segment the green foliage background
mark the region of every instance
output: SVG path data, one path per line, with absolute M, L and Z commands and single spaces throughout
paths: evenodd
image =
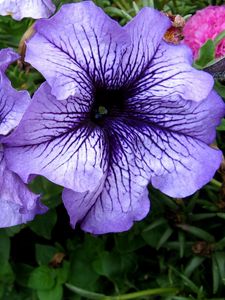
M 0 299 L 7 300 L 48 300 L 109 299 L 152 299 L 179 300 L 196 299 L 225 300 L 225 168 L 217 173 L 212 181 L 193 196 L 185 199 L 171 199 L 150 187 L 151 213 L 144 221 L 136 223 L 129 232 L 99 236 L 95 236 L 82 232 L 79 228 L 72 230 L 69 225 L 69 219 L 61 201 L 61 187 L 56 186 L 39 176 L 31 185 L 32 190 L 42 195 L 42 201 L 51 208 L 47 214 L 36 217 L 34 221 L 24 225 L 0 230 Z M 195 11 L 211 4 L 223 4 L 223 1 L 205 1 L 177 0 L 142 0 L 137 1 L 125 0 L 95 0 L 97 4 L 105 9 L 108 14 L 117 20 L 123 25 L 133 17 L 142 6 L 150 6 L 187 17 L 194 13 Z M 22 35 L 32 25 L 33 20 L 27 19 L 17 22 L 8 17 L 0 17 L 0 48 L 11 47 L 17 49 Z M 15 63 L 8 71 L 8 75 L 12 81 L 14 87 L 21 89 L 28 89 L 31 95 L 44 79 L 33 69 L 22 70 Z M 213 42 L 209 42 L 202 50 L 200 59 L 196 63 L 196 67 L 201 68 L 208 64 L 213 57 Z M 218 129 L 217 144 L 225 153 L 225 119 Z M 225 96 L 224 82 L 216 82 L 215 86 L 220 95 Z M 58 7 L 64 3 L 80 1 L 55 1 Z

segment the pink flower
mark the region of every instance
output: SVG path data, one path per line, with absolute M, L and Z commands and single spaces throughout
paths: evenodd
M 197 58 L 200 47 L 209 39 L 213 39 L 220 33 L 225 30 L 225 5 L 220 6 L 209 6 L 201 10 L 197 11 L 197 13 L 188 20 L 184 27 L 183 31 L 184 39 L 184 43 L 188 45 L 192 50 L 195 58 Z M 216 57 L 220 57 L 225 55 L 225 38 L 216 46 Z

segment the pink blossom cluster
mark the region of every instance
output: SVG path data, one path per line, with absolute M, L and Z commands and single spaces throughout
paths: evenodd
M 209 39 L 215 39 L 218 34 L 225 30 L 225 5 L 220 6 L 209 6 L 201 10 L 197 11 L 197 13 L 188 20 L 184 27 L 183 31 L 184 39 L 184 43 L 188 45 L 192 50 L 195 58 L 197 58 L 199 50 L 204 43 Z M 225 55 L 225 38 L 216 46 L 216 57 L 220 57 Z

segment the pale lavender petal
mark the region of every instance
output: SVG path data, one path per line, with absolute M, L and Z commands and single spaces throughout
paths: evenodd
M 18 91 L 13 88 L 9 80 L 5 75 L 5 71 L 10 63 L 14 62 L 19 56 L 13 50 L 9 49 L 4 49 L 0 51 L 0 135 L 6 135 L 13 129 L 17 126 L 30 102 L 30 97 L 28 91 Z
M 159 189 L 166 194 L 172 197 L 185 197 L 191 195 L 212 179 L 222 160 L 222 152 L 214 149 L 199 141 L 186 136 L 186 137 L 178 135 L 173 135 L 169 138 L 166 136 L 168 146 L 164 148 L 165 153 L 161 159 L 162 169 L 166 170 L 160 175 L 153 176 L 151 181 L 153 186 Z M 158 145 L 162 147 L 162 144 Z
M 163 99 L 164 97 L 176 100 L 180 97 L 186 100 L 200 101 L 206 98 L 212 89 L 214 84 L 214 81 L 211 75 L 203 71 L 199 71 L 191 67 L 192 59 L 191 49 L 184 45 L 172 45 L 162 41 L 157 49 L 157 50 L 153 59 L 149 61 L 148 67 L 141 71 L 139 76 L 129 84 L 131 87 L 132 93 L 136 93 L 146 99 L 157 97 Z
M 160 43 L 166 31 L 171 25 L 169 18 L 165 14 L 154 9 L 145 7 L 123 28 L 128 33 L 131 38 L 131 44 L 126 53 L 121 63 L 120 79 L 123 83 L 128 85 L 134 80 L 138 77 L 142 77 L 142 75 L 149 67 L 153 58 L 157 52 Z
M 0 64 L 1 80 L 2 82 L 2 78 L 6 79 L 5 72 L 8 67 L 10 64 L 18 59 L 19 59 L 19 54 L 18 54 L 13 50 L 9 48 L 4 49 L 0 50 Z
M 143 219 L 149 211 L 150 207 L 150 203 L 147 190 L 148 178 L 142 176 L 142 172 L 137 166 L 138 162 L 135 154 L 127 141 L 120 140 L 119 136 L 112 135 L 110 136 L 111 142 L 115 144 L 115 149 L 110 159 L 108 173 L 103 187 L 101 184 L 95 194 L 87 194 L 79 195 L 70 190 L 65 189 L 63 193 L 63 200 L 68 212 L 70 216 L 71 225 L 74 227 L 77 222 L 81 223 L 81 228 L 89 233 L 100 234 L 111 232 L 119 232 L 129 230 L 134 222 Z
M 118 23 L 111 19 L 99 8 L 90 1 L 80 3 L 64 5 L 56 15 L 48 20 L 38 20 L 35 26 L 36 34 L 28 41 L 27 46 L 26 61 L 30 63 L 43 74 L 52 88 L 52 94 L 61 100 L 71 96 L 79 95 L 82 88 L 93 87 L 96 83 L 111 85 L 113 84 L 124 54 L 130 44 L 130 37 L 126 32 Z
M 168 195 L 175 197 L 185 197 L 193 193 L 209 181 L 210 181 L 220 164 L 222 157 L 221 151 L 210 148 L 208 144 L 212 143 L 215 137 L 215 128 L 219 123 L 225 112 L 225 106 L 221 98 L 213 91 L 209 97 L 201 102 L 186 101 L 180 98 L 178 101 L 157 98 L 143 99 L 138 97 L 129 99 L 120 129 L 116 130 L 120 133 L 122 139 L 129 141 L 133 148 L 138 164 L 138 168 L 145 173 L 147 178 L 151 179 L 152 184 Z M 125 129 L 126 127 L 130 129 L 130 135 Z
M 151 126 L 151 128 L 142 131 L 142 135 L 140 137 L 145 146 L 145 150 L 143 155 L 143 159 L 151 170 L 151 183 L 169 196 L 176 197 L 185 197 L 191 195 L 212 179 L 222 160 L 222 155 L 221 151 L 213 149 L 197 138 L 189 132 L 189 134 L 181 131 L 175 131 L 171 128 L 166 129 L 159 126 Z
M 36 195 L 29 191 L 18 175 L 9 170 L 5 162 L 3 146 L 0 143 L 0 227 L 6 227 L 28 222 L 33 219 L 35 215 L 46 212 L 47 208 L 40 204 L 39 195 Z M 9 134 L 18 124 L 21 119 L 24 112 L 29 104 L 30 100 L 28 92 L 24 91 L 19 92 L 12 88 L 11 84 L 8 78 L 6 77 L 5 72 L 9 64 L 18 59 L 18 55 L 10 49 L 4 49 L 0 51 L 0 137 Z
M 28 17 L 36 19 L 42 18 L 46 18 L 50 16 L 54 13 L 55 9 L 55 6 L 51 0 L 0 0 L 0 15 L 10 15 L 16 20 L 20 20 L 23 18 Z
M 0 136 L 3 135 L 7 135 L 11 130 L 15 128 L 21 119 L 23 115 L 24 112 L 29 104 L 29 100 L 30 100 L 28 92 L 24 91 L 19 92 L 9 87 L 5 87 L 1 89 L 0 90 Z
M 41 204 L 39 195 L 36 195 L 29 191 L 18 175 L 10 171 L 6 166 L 5 161 L 3 155 L 3 149 L 1 145 L 0 146 L 0 202 L 0 228 L 4 227 L 8 227 L 24 223 L 30 221 L 34 218 L 36 214 L 41 214 L 47 212 L 47 207 Z
M 132 96 L 127 101 L 127 109 L 131 118 L 131 114 L 135 119 L 149 127 L 161 129 L 162 131 L 166 131 L 192 137 L 205 143 L 209 144 L 214 141 L 216 134 L 215 126 L 218 126 L 225 113 L 225 106 L 223 101 L 219 95 L 214 91 L 212 91 L 207 98 L 200 102 L 188 101 L 178 98 L 174 99 L 169 96 L 164 98 L 156 97 L 145 98 L 145 95 L 141 93 Z
M 63 190 L 62 197 L 63 202 L 68 213 L 70 218 L 70 223 L 73 228 L 75 228 L 76 224 L 83 221 L 83 220 L 91 209 L 96 203 L 97 199 L 102 191 L 102 190 L 104 186 L 107 173 L 105 173 L 105 175 L 97 184 L 94 190 L 89 189 L 88 188 L 86 192 L 81 193 L 72 191 L 72 190 L 66 188 Z
M 79 104 L 79 98 L 75 99 L 71 98 L 66 101 L 58 101 L 50 93 L 50 88 L 45 82 L 36 93 L 30 105 L 16 130 L 10 136 L 4 140 L 8 147 L 5 151 L 8 164 L 10 169 L 19 174 L 26 183 L 29 179 L 30 175 L 35 174 L 43 175 L 55 183 L 74 190 L 78 192 L 85 192 L 88 190 L 94 190 L 103 176 L 107 165 L 105 158 L 107 151 L 104 140 L 104 132 L 95 128 L 90 124 L 84 122 L 86 116 L 82 111 L 83 106 Z

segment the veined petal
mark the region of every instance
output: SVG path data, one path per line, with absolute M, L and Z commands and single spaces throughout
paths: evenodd
M 103 187 L 104 186 L 107 173 L 105 173 L 105 174 L 97 184 L 94 190 L 88 190 L 87 188 L 87 191 L 82 193 L 76 192 L 73 191 L 69 189 L 65 189 L 63 190 L 62 199 L 70 218 L 70 223 L 73 228 L 75 228 L 76 224 L 83 221 L 88 213 L 95 204 L 97 200 L 98 197 L 102 191 Z
M 221 151 L 213 149 L 198 138 L 199 128 L 192 128 L 193 133 L 192 137 L 190 127 L 185 130 L 174 130 L 172 124 L 176 125 L 176 119 L 170 121 L 171 126 L 166 128 L 156 124 L 142 120 L 128 118 L 124 119 L 120 122 L 116 122 L 113 126 L 113 132 L 117 134 L 118 138 L 127 143 L 122 147 L 127 151 L 128 147 L 134 154 L 134 162 L 137 175 L 151 181 L 153 185 L 170 196 L 177 197 L 185 197 L 191 195 L 205 184 L 210 181 L 221 163 L 222 157 Z M 111 148 L 119 149 L 115 142 Z M 203 128 L 201 137 L 204 139 L 205 132 Z M 131 162 L 127 160 L 127 166 Z
M 109 163 L 109 167 L 106 179 L 103 186 L 100 186 L 95 195 L 87 194 L 82 197 L 70 190 L 65 189 L 63 196 L 64 203 L 70 216 L 71 223 L 74 227 L 76 222 L 80 222 L 82 230 L 95 234 L 100 234 L 112 232 L 121 232 L 130 229 L 134 222 L 143 219 L 148 213 L 150 208 L 150 204 L 147 187 L 148 179 L 142 176 L 142 173 L 137 166 L 136 158 L 132 148 L 130 148 L 126 141 L 120 140 L 119 136 L 112 136 L 110 137 L 112 145 L 114 143 L 115 148 L 111 148 L 113 152 Z
M 0 202 L 0 228 L 12 226 L 24 223 L 30 221 L 34 218 L 36 214 L 41 214 L 47 212 L 47 207 L 41 204 L 39 195 L 36 195 L 29 191 L 28 189 L 19 177 L 14 173 L 9 170 L 6 166 L 5 161 L 3 155 L 3 149 L 1 145 L 0 146 Z
M 22 18 L 29 17 L 36 19 L 42 18 L 46 18 L 53 14 L 55 10 L 55 6 L 52 2 L 51 0 L 0 0 L 0 15 L 10 15 L 16 20 L 21 20 Z
M 9 168 L 21 176 L 26 183 L 30 175 L 35 174 L 43 175 L 55 183 L 81 193 L 90 190 L 94 190 L 98 183 L 104 175 L 107 164 L 106 156 L 107 152 L 103 130 L 94 129 L 89 123 L 84 122 L 85 116 L 81 105 L 78 110 L 79 103 L 79 99 L 68 99 L 64 101 L 58 101 L 50 93 L 50 88 L 47 83 L 44 83 L 35 94 L 30 105 L 16 130 L 8 137 L 4 139 L 4 143 L 8 143 L 5 151 Z
M 0 50 L 0 64 L 1 80 L 2 82 L 2 76 L 5 80 L 7 78 L 5 74 L 5 72 L 8 67 L 11 63 L 15 61 L 19 58 L 19 54 L 18 54 L 11 49 L 9 48 L 4 49 Z M 8 78 L 7 80 L 9 81 Z
M 0 87 L 0 138 L 1 136 L 2 135 L 7 135 L 13 129 L 17 126 L 30 102 L 30 97 L 28 92 L 26 91 L 17 91 L 10 86 L 6 84 Z
M 136 136 L 136 142 L 132 141 L 133 145 L 133 150 L 136 154 L 136 158 L 141 159 L 142 166 L 141 170 L 147 174 L 150 174 L 152 185 L 158 188 L 166 194 L 173 197 L 185 197 L 192 194 L 212 179 L 221 162 L 222 158 L 221 151 L 213 149 L 208 146 L 200 140 L 185 133 L 173 131 L 173 128 L 164 128 L 152 125 L 144 127 L 143 125 L 133 127 L 133 137 Z
M 130 84 L 130 90 L 133 95 L 138 94 L 146 99 L 153 97 L 163 98 L 165 97 L 176 100 L 179 96 L 186 100 L 200 101 L 206 98 L 209 94 L 213 87 L 214 81 L 211 75 L 203 71 L 199 71 L 191 67 L 192 59 L 191 49 L 184 45 L 172 45 L 162 41 L 159 46 L 155 54 L 154 58 L 150 61 L 148 66 L 140 72 L 139 76 Z
M 169 137 L 164 135 L 167 139 L 168 147 L 166 147 L 164 157 L 161 158 L 162 167 L 167 170 L 160 176 L 153 176 L 151 181 L 153 186 L 159 189 L 166 194 L 172 197 L 185 197 L 192 194 L 206 184 L 213 178 L 214 174 L 219 167 L 222 160 L 222 152 L 211 148 L 205 144 L 187 136 L 173 135 Z M 174 166 L 171 168 L 171 163 Z M 159 146 L 163 146 L 160 143 Z
M 130 40 L 129 36 L 118 23 L 109 18 L 104 12 L 90 1 L 80 3 L 64 5 L 56 15 L 48 20 L 38 20 L 35 26 L 36 33 L 27 44 L 27 49 L 26 60 L 41 72 L 45 77 L 52 88 L 52 93 L 56 98 L 61 100 L 75 95 L 79 95 L 81 86 L 92 86 L 99 82 L 104 85 L 110 86 L 115 77 L 123 55 L 126 51 Z
M 129 48 L 121 64 L 122 70 L 120 76 L 120 80 L 128 84 L 145 71 L 149 66 L 153 58 L 157 52 L 160 43 L 166 31 L 171 25 L 169 18 L 164 14 L 152 8 L 148 8 L 146 7 L 141 10 L 124 28 L 131 38 L 132 45 Z
M 200 102 L 187 101 L 177 97 L 176 100 L 169 97 L 162 98 L 158 97 L 146 98 L 144 94 L 141 94 L 127 100 L 127 109 L 133 118 L 151 128 L 157 128 L 163 131 L 173 132 L 194 138 L 204 143 L 209 144 L 214 141 L 216 134 L 216 126 L 218 126 L 225 113 L 225 104 L 219 95 L 214 91 L 212 91 L 207 98 Z
M 17 126 L 30 102 L 30 97 L 28 91 L 18 91 L 13 88 L 9 80 L 5 75 L 5 71 L 10 63 L 14 62 L 19 57 L 17 53 L 10 49 L 4 49 L 0 51 L 0 138 L 2 135 L 6 135 L 13 129 Z

